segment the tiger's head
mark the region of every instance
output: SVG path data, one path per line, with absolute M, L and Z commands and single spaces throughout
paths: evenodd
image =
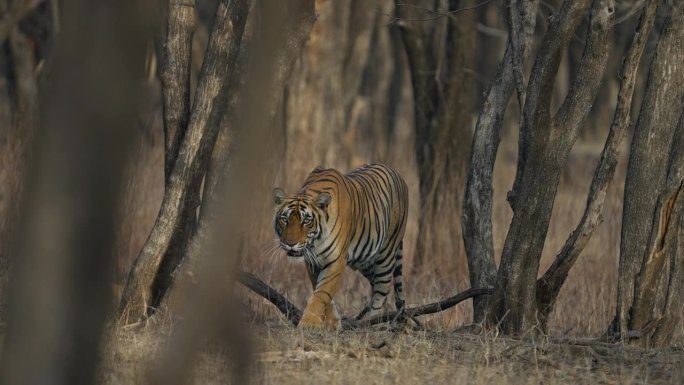
M 327 215 L 326 211 L 331 201 L 331 195 L 327 192 L 322 192 L 313 197 L 307 194 L 300 194 L 293 196 L 287 196 L 283 190 L 276 188 L 273 192 L 275 202 L 277 209 L 274 219 L 274 229 L 279 239 L 280 246 L 291 257 L 303 257 L 308 250 L 312 250 L 317 242 L 326 236 L 326 221 Z

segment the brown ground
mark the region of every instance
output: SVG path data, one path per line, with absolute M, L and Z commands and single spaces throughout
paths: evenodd
M 268 383 L 298 384 L 303 383 L 377 384 L 414 383 L 593 383 L 639 384 L 646 383 L 684 383 L 684 344 L 681 329 L 672 348 L 661 350 L 642 350 L 625 346 L 586 342 L 602 334 L 614 314 L 621 209 L 625 164 L 624 158 L 606 201 L 604 220 L 571 272 L 550 320 L 550 336 L 536 341 L 517 341 L 493 335 L 476 335 L 453 332 L 471 319 L 470 300 L 438 315 L 423 318 L 426 331 L 387 332 L 382 327 L 340 334 L 307 332 L 292 328 L 268 302 L 242 289 L 239 294 L 245 306 L 246 331 L 250 331 L 256 350 L 251 378 Z M 100 376 L 105 383 L 122 384 L 142 382 L 163 342 L 179 321 L 166 314 L 162 323 L 143 332 L 114 328 L 104 349 L 105 356 Z M 563 175 L 541 264 L 541 273 L 550 264 L 581 216 L 600 146 L 577 144 Z M 275 247 L 270 227 L 270 214 L 267 209 L 254 236 L 256 253 L 243 260 L 243 268 L 254 273 L 283 293 L 301 308 L 310 292 L 303 266 L 288 261 Z M 469 287 L 462 256 L 431 255 L 431 265 L 405 278 L 409 305 L 427 303 L 450 295 Z M 123 232 L 121 246 L 132 257 L 139 248 L 155 216 L 154 203 L 162 194 L 154 178 L 144 178 L 141 182 L 129 184 L 130 189 L 149 192 L 128 200 L 135 218 Z M 515 148 L 505 148 L 500 154 L 495 175 L 494 235 L 496 252 L 500 253 L 511 214 L 504 197 L 512 182 L 515 171 Z M 194 382 L 200 384 L 229 382 L 230 367 L 219 349 L 209 346 L 204 348 L 195 370 Z M 358 274 L 348 270 L 343 288 L 336 299 L 343 314 L 356 314 L 368 298 L 368 285 Z M 404 160 L 394 164 L 409 182 L 412 197 L 416 196 L 416 178 L 411 162 Z M 416 236 L 416 207 L 413 203 L 406 239 L 406 249 L 410 251 Z M 147 152 L 147 161 L 160 171 L 161 157 Z M 406 258 L 409 272 L 412 258 L 409 254 Z

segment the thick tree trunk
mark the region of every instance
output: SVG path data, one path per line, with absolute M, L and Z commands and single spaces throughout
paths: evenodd
M 171 173 L 157 220 L 143 249 L 134 262 L 122 296 L 119 310 L 122 322 L 135 321 L 153 312 L 161 302 L 171 283 L 171 276 L 184 254 L 189 236 L 195 224 L 195 211 L 199 204 L 199 192 L 226 107 L 228 95 L 231 91 L 228 86 L 231 73 L 235 66 L 250 6 L 250 1 L 234 0 L 224 0 L 219 4 L 213 29 L 207 49 L 187 128 L 179 148 L 177 158 Z M 179 7 L 169 6 L 170 20 L 179 20 L 174 12 Z M 167 38 L 173 38 L 175 29 L 169 28 Z M 177 92 L 176 96 L 184 98 L 185 92 Z M 167 53 L 184 55 L 185 51 Z M 183 102 L 179 101 L 173 105 L 183 106 Z M 170 109 L 165 109 L 165 113 L 171 113 Z M 164 103 L 170 106 L 170 101 Z
M 684 69 L 681 64 L 684 60 L 684 4 L 679 0 L 671 6 L 671 13 L 663 27 L 650 70 L 649 78 L 632 144 L 625 188 L 618 286 L 618 297 L 616 318 L 611 331 L 623 337 L 630 331 L 641 331 L 640 343 L 658 345 L 667 343 L 680 310 L 672 304 L 682 300 L 682 236 L 681 224 L 682 142 L 682 101 L 684 97 Z
M 26 196 L 10 291 L 10 309 L 0 371 L 0 382 L 4 384 L 32 383 L 75 384 L 93 383 L 101 349 L 101 336 L 110 310 L 113 257 L 112 250 L 118 185 L 126 152 L 135 123 L 135 94 L 142 76 L 140 64 L 143 60 L 145 35 L 141 23 L 149 19 L 137 1 L 70 1 L 63 8 L 64 23 L 44 99 L 45 117 L 36 133 L 36 145 Z
M 465 191 L 462 221 L 462 232 L 466 250 L 471 287 L 494 287 L 497 272 L 494 258 L 492 227 L 492 200 L 493 190 L 492 186 L 493 170 L 500 139 L 500 132 L 508 102 L 516 86 L 514 67 L 522 68 L 531 50 L 539 1 L 521 3 L 511 1 L 510 10 L 520 16 L 518 37 L 515 42 L 511 38 L 505 53 L 479 114 L 472 143 L 470 162 Z M 489 296 L 473 298 L 474 316 L 474 322 L 481 322 L 484 318 L 489 298 Z M 521 51 L 518 55 L 513 55 L 515 50 Z M 520 13 L 517 9 L 524 3 Z M 514 56 L 520 61 L 515 64 Z M 512 47 L 514 43 L 518 44 L 517 48 Z
M 566 0 L 555 16 L 542 42 L 541 49 L 532 71 L 527 89 L 520 136 L 518 166 L 513 188 L 508 197 L 513 211 L 513 217 L 506 239 L 497 278 L 490 319 L 491 323 L 500 325 L 502 331 L 508 334 L 520 334 L 530 331 L 537 325 L 536 314 L 536 281 L 542 252 L 561 172 L 568 154 L 577 137 L 597 92 L 608 56 L 614 17 L 614 1 L 594 0 L 585 47 L 576 77 L 566 98 L 555 116 L 551 117 L 550 102 L 555 78 L 563 50 L 567 45 L 575 29 L 586 12 L 590 2 L 586 0 L 580 1 Z
M 418 238 L 414 269 L 420 268 L 437 253 L 454 256 L 462 254 L 463 248 L 459 238 L 452 233 L 459 228 L 460 197 L 462 193 L 461 180 L 464 174 L 468 155 L 467 145 L 470 141 L 470 128 L 473 122 L 474 78 L 469 72 L 475 67 L 475 26 L 476 18 L 472 10 L 450 14 L 446 19 L 424 20 L 427 16 L 439 15 L 440 8 L 446 8 L 442 2 L 422 1 L 414 6 L 398 4 L 396 13 L 410 68 L 413 91 L 415 122 L 415 150 L 419 175 L 420 210 Z M 448 8 L 454 10 L 476 4 L 449 1 Z M 447 52 L 443 57 L 439 52 Z

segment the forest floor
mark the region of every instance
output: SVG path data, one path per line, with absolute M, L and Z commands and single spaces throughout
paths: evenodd
M 477 335 L 455 332 L 472 320 L 471 302 L 467 301 L 439 314 L 420 317 L 426 331 L 388 332 L 381 327 L 344 333 L 302 331 L 289 325 L 270 303 L 240 288 L 239 297 L 244 303 L 245 332 L 251 335 L 254 367 L 250 369 L 252 380 L 269 384 L 338 384 L 461 383 L 484 384 L 626 384 L 684 384 L 684 328 L 678 330 L 671 348 L 657 350 L 636 348 L 624 345 L 589 342 L 603 334 L 614 316 L 617 287 L 617 259 L 619 251 L 622 199 L 626 160 L 623 155 L 613 184 L 608 191 L 601 224 L 571 271 L 549 320 L 549 337 L 515 340 L 493 335 Z M 174 321 L 166 312 L 160 325 L 141 331 L 117 328 L 110 330 L 108 343 L 103 347 L 104 359 L 100 372 L 101 382 L 111 384 L 130 384 L 143 383 L 168 337 L 182 321 Z M 569 157 L 567 169 L 563 172 L 540 267 L 542 273 L 549 266 L 582 215 L 588 189 L 601 146 L 577 145 Z M 257 275 L 302 308 L 311 291 L 303 265 L 291 262 L 275 248 L 268 212 L 260 223 L 255 256 L 243 260 L 242 268 Z M 469 287 L 464 259 L 448 255 L 430 255 L 430 265 L 419 271 L 412 269 L 410 253 L 405 259 L 405 290 L 409 307 L 449 297 Z M 512 147 L 500 151 L 495 172 L 493 225 L 495 254 L 500 256 L 511 215 L 505 196 L 515 174 L 515 152 Z M 199 384 L 228 383 L 232 370 L 224 353 L 213 344 L 203 348 L 194 369 L 193 382 Z M 130 202 L 135 216 L 123 233 L 131 235 L 122 241 L 131 257 L 139 250 L 156 215 L 157 202 Z M 369 286 L 359 274 L 348 270 L 336 301 L 343 314 L 356 314 L 368 300 Z M 131 187 L 131 196 L 160 199 L 162 191 L 157 187 L 155 194 L 140 194 L 152 187 L 143 184 L 153 180 L 161 181 L 161 174 L 156 179 L 140 177 Z M 417 237 L 417 206 L 412 205 L 405 240 L 405 250 L 411 250 Z M 417 194 L 415 170 L 400 163 L 399 170 L 406 176 L 412 198 Z M 164 157 L 158 155 L 156 169 Z
M 393 332 L 379 328 L 339 333 L 303 331 L 277 320 L 254 326 L 251 331 L 254 346 L 250 380 L 256 383 L 275 384 L 421 384 L 425 383 L 508 384 L 684 384 L 684 345 L 677 344 L 667 349 L 647 350 L 619 344 L 610 344 L 570 338 L 543 338 L 532 340 L 517 340 L 494 336 L 476 335 L 443 330 Z M 112 384 L 126 384 L 143 383 L 167 334 L 159 331 L 132 331 L 118 330 L 113 333 L 101 370 L 101 382 Z M 230 383 L 231 367 L 221 349 L 209 347 L 203 349 L 195 366 L 192 382 L 198 384 Z

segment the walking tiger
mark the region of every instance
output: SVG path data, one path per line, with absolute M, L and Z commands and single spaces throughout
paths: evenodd
M 363 165 L 345 175 L 334 169 L 315 168 L 310 174 L 297 194 L 288 197 L 280 188 L 274 189 L 274 199 L 277 209 L 274 219 L 274 228 L 279 240 L 280 247 L 291 257 L 303 258 L 313 287 L 313 294 L 309 299 L 299 325 L 340 329 L 340 320 L 333 299 L 340 287 L 345 264 L 360 272 L 371 283 L 372 293 L 370 303 L 356 318 L 376 315 L 382 309 L 394 281 L 395 304 L 398 311 L 404 308 L 404 299 L 402 281 L 402 242 L 405 230 L 408 208 L 408 190 L 406 184 L 397 172 L 382 164 Z

